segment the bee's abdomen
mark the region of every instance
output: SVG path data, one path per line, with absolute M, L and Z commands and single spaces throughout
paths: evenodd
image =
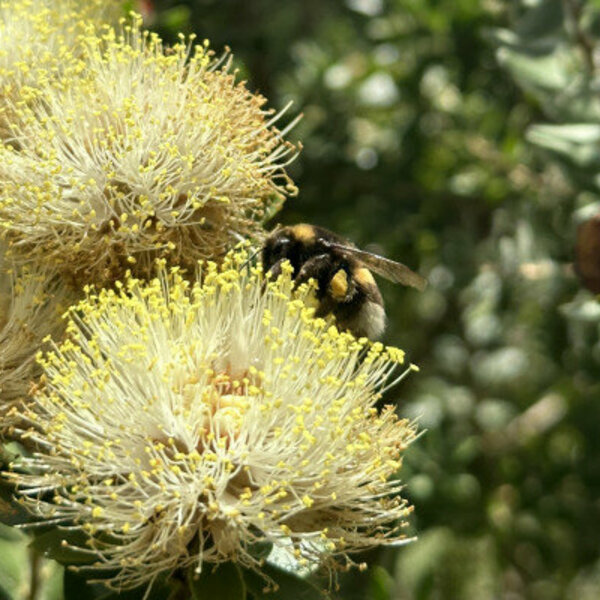
M 336 304 L 333 311 L 339 326 L 343 329 L 347 329 L 357 337 L 367 337 L 374 340 L 381 336 L 385 328 L 385 314 L 382 297 L 378 287 L 370 271 L 364 267 L 358 266 L 352 270 L 350 279 L 356 289 L 347 299 Z M 338 284 L 340 291 L 345 281 L 340 276 Z
M 383 305 L 373 301 L 364 299 L 359 303 L 354 303 L 350 310 L 348 305 L 338 305 L 333 311 L 339 327 L 348 330 L 356 337 L 366 337 L 372 340 L 378 339 L 383 333 L 386 321 L 385 312 Z

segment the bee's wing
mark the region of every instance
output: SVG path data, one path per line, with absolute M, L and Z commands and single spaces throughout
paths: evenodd
M 367 252 L 354 247 L 335 243 L 330 243 L 331 247 L 355 257 L 367 267 L 374 272 L 392 282 L 410 286 L 422 291 L 427 287 L 427 280 L 413 271 L 403 264 L 373 253 Z

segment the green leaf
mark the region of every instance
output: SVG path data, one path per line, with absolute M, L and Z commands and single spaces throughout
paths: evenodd
M 13 600 L 13 598 L 0 584 L 0 600 Z
M 600 321 L 600 303 L 595 299 L 582 302 L 574 302 L 563 304 L 559 310 L 570 319 L 576 322 L 593 324 Z
M 561 32 L 564 17 L 562 4 L 560 0 L 550 0 L 533 5 L 520 20 L 516 27 L 517 32 L 521 38 L 529 40 L 540 38 L 546 38 L 551 35 L 555 35 Z
M 550 55 L 530 56 L 504 46 L 500 48 L 497 53 L 498 62 L 510 70 L 513 75 L 525 88 L 540 88 L 547 91 L 561 91 L 571 82 L 568 73 L 569 56 L 564 53 L 555 53 Z
M 207 564 L 200 575 L 195 574 L 194 569 L 188 569 L 188 583 L 192 596 L 193 600 L 211 600 L 215 599 L 224 600 L 245 600 L 246 596 L 246 587 L 241 573 L 238 567 L 234 564 L 229 562 L 221 565 L 214 571 Z
M 580 123 L 582 124 L 554 125 L 541 124 L 532 126 L 527 130 L 526 139 L 532 143 L 561 155 L 580 167 L 600 166 L 600 125 L 588 123 Z
M 56 562 L 48 561 L 44 561 L 44 564 L 42 572 L 44 577 L 43 592 L 40 597 L 40 600 L 64 600 L 63 584 L 64 572 L 64 567 Z
M 80 551 L 70 546 L 85 546 L 85 543 L 88 538 L 84 533 L 79 530 L 67 530 L 56 528 L 36 536 L 30 545 L 45 556 L 53 559 L 63 564 L 88 564 L 97 560 L 97 555 L 83 551 Z
M 88 583 L 85 571 L 77 572 L 67 568 L 65 569 L 63 582 L 64 586 L 64 600 L 80 600 L 85 597 L 88 600 L 164 600 L 171 597 L 172 586 L 170 584 L 174 583 L 159 577 L 153 584 L 149 595 L 147 595 L 148 585 L 143 585 L 134 589 L 118 592 L 110 589 L 101 583 Z M 94 579 L 98 577 L 97 573 L 93 577 L 87 576 Z
M 566 142 L 579 145 L 596 144 L 600 141 L 600 125 L 589 123 L 578 123 L 574 124 L 556 125 L 543 124 L 532 126 L 529 131 L 533 134 L 550 139 L 560 140 Z
M 29 556 L 27 550 L 27 539 L 25 538 L 22 542 L 16 541 L 0 540 L 0 584 L 10 597 L 17 598 L 18 591 L 27 580 L 29 572 Z
M 27 539 L 26 535 L 20 530 L 16 528 L 0 523 L 0 540 L 11 541 L 15 542 L 22 541 Z
M 273 548 L 273 544 L 270 542 L 258 542 L 247 547 L 247 550 L 251 556 L 258 560 L 267 558 L 271 552 Z
M 100 584 L 88 584 L 84 575 L 67 568 L 64 571 L 63 580 L 64 600 L 80 600 L 83 598 L 90 600 L 97 600 L 102 595 L 107 593 L 107 588 Z
M 324 596 L 323 591 L 316 587 L 307 580 L 271 565 L 266 565 L 260 569 L 280 587 L 274 592 L 265 592 L 267 583 L 261 576 L 254 572 L 249 570 L 244 570 L 244 580 L 248 588 L 256 599 L 263 598 L 273 600 L 323 600 Z
M 377 565 L 371 570 L 370 583 L 370 598 L 373 600 L 391 600 L 394 581 L 390 574 L 382 567 Z
M 422 590 L 429 586 L 435 577 L 436 569 L 439 565 L 443 564 L 454 541 L 454 535 L 448 528 L 437 527 L 420 536 L 418 543 L 410 545 L 403 552 L 398 555 L 396 567 L 396 580 L 403 582 L 409 590 Z

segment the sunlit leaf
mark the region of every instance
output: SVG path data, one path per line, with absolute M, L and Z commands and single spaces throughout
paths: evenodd
M 527 132 L 527 139 L 532 143 L 561 155 L 580 167 L 600 166 L 600 125 L 589 123 L 585 124 L 574 124 L 558 125 L 540 124 L 530 127 Z

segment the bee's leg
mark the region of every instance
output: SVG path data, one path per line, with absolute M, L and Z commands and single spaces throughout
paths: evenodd
M 274 263 L 266 272 L 265 275 L 268 275 L 270 280 L 274 281 L 281 275 L 282 271 L 282 265 L 286 258 L 282 258 Z
M 267 283 L 270 281 L 274 281 L 278 278 L 281 273 L 281 266 L 284 259 L 280 259 L 280 260 L 276 262 L 264 273 L 265 277 L 263 278 L 262 285 L 262 292 L 264 293 L 267 287 Z
M 309 279 L 315 279 L 319 285 L 319 291 L 324 294 L 324 289 L 321 289 L 322 284 L 327 281 L 328 276 L 331 270 L 331 259 L 329 254 L 320 254 L 312 257 L 304 262 L 294 280 L 295 289 L 302 284 L 308 282 Z
M 331 254 L 322 254 L 313 257 L 304 263 L 295 280 L 296 287 L 312 278 L 318 282 L 317 297 L 319 301 L 319 306 L 315 314 L 318 318 L 330 313 L 336 313 L 341 305 L 352 302 L 356 294 L 356 285 L 347 267 L 338 260 L 332 260 Z

